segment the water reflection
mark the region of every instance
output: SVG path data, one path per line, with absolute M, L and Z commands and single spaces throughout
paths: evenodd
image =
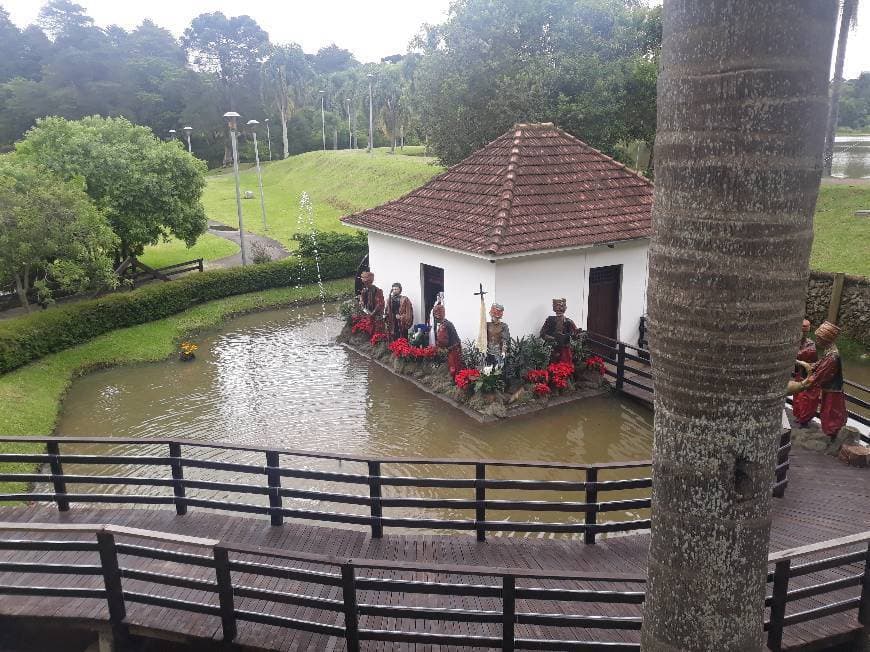
M 652 415 L 645 407 L 608 396 L 555 407 L 544 412 L 492 424 L 480 424 L 373 363 L 331 342 L 341 325 L 337 317 L 322 318 L 320 306 L 294 311 L 260 313 L 237 318 L 219 331 L 197 339 L 200 348 L 193 362 L 170 361 L 98 371 L 74 382 L 67 396 L 57 430 L 64 435 L 149 438 L 170 437 L 262 447 L 286 448 L 352 455 L 433 459 L 454 458 L 532 460 L 583 463 L 648 459 L 651 449 Z M 473 477 L 473 468 L 395 463 L 384 466 L 384 474 L 441 477 Z M 490 476 L 584 480 L 580 472 L 493 469 Z M 262 485 L 264 478 L 189 468 L 187 478 Z M 471 498 L 474 490 L 426 490 L 399 487 L 386 489 L 384 495 Z M 263 465 L 262 454 L 202 452 L 209 457 Z M 295 458 L 296 467 L 337 471 L 335 461 Z M 564 513 L 497 515 L 522 520 L 566 521 Z M 368 487 L 323 483 L 315 489 L 365 494 Z M 583 500 L 582 494 L 541 493 L 523 498 Z M 324 509 L 311 501 L 286 499 L 285 506 Z M 99 468 L 99 472 L 142 475 L 147 471 L 119 468 Z M 227 492 L 200 490 L 190 494 L 213 499 L 227 497 Z M 440 517 L 468 518 L 470 513 L 458 510 L 438 510 Z M 365 464 L 344 462 L 342 472 L 366 472 Z M 388 515 L 414 517 L 426 515 L 395 507 Z M 367 508 L 338 504 L 337 511 L 367 513 Z M 67 473 L 94 473 L 94 468 L 68 466 Z M 312 487 L 310 482 L 285 480 L 285 486 Z M 263 496 L 246 496 L 244 502 L 266 504 Z M 84 491 L 109 491 L 117 488 L 85 486 Z M 520 498 L 508 490 L 492 498 Z M 165 446 L 155 445 L 151 453 L 165 455 Z M 632 492 L 621 492 L 606 499 L 628 498 Z M 148 474 L 167 475 L 164 469 L 147 469 Z M 637 518 L 639 514 L 619 514 L 616 518 Z M 610 477 L 628 477 L 629 473 L 611 472 Z M 126 452 L 128 447 L 118 445 L 114 452 Z M 153 491 L 171 495 L 166 488 Z
M 831 176 L 843 178 L 870 178 L 870 136 L 836 136 L 832 165 Z

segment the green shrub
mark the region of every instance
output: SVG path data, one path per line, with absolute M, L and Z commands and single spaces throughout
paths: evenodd
M 357 262 L 368 253 L 368 242 L 366 233 L 362 232 L 349 233 L 327 232 L 317 232 L 313 240 L 310 233 L 295 233 L 292 237 L 298 244 L 298 253 L 303 256 L 313 257 L 316 249 L 320 256 L 327 255 L 345 254 L 357 256 Z
M 274 288 L 317 282 L 317 269 L 314 261 L 300 257 L 292 257 L 281 261 L 194 274 L 168 283 L 152 284 L 131 292 L 121 293 L 0 322 L 0 373 L 4 373 L 51 353 L 80 344 L 96 336 L 112 330 L 160 319 L 185 310 L 194 305 L 229 296 Z M 359 261 L 357 255 L 321 255 L 319 263 L 323 280 L 346 277 L 354 274 Z

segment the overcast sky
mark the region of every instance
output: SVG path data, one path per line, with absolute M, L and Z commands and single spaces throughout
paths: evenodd
M 179 36 L 197 14 L 222 10 L 227 15 L 249 14 L 269 33 L 272 42 L 298 42 L 306 52 L 312 53 L 333 42 L 351 51 L 361 62 L 376 61 L 385 56 L 406 51 L 409 40 L 416 34 L 423 23 L 439 23 L 446 17 L 449 0 L 251 0 L 243 3 L 226 0 L 147 0 L 143 2 L 124 0 L 77 0 L 101 27 L 116 24 L 131 30 L 147 17 Z M 870 70 L 870 0 L 860 3 L 858 26 L 850 36 L 845 68 L 845 78 L 855 78 L 861 71 Z M 41 0 L 0 0 L 0 6 L 4 7 L 17 25 L 24 26 L 34 21 L 42 4 Z

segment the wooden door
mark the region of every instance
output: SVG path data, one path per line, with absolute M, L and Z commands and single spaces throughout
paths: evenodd
M 444 291 L 444 272 L 443 268 L 421 264 L 422 293 L 424 306 L 423 321 L 429 324 L 429 316 L 438 294 Z
M 616 340 L 618 336 L 619 306 L 622 265 L 590 268 L 587 320 L 587 331 Z

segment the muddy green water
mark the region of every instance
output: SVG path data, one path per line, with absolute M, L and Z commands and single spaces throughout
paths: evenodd
M 859 179 L 864 178 L 870 178 L 870 135 L 860 135 L 856 136 L 836 136 L 832 164 L 831 175 L 835 177 Z
M 652 449 L 652 413 L 637 403 L 608 396 L 557 406 L 540 413 L 484 425 L 332 341 L 342 325 L 330 305 L 324 318 L 320 305 L 306 308 L 258 313 L 236 318 L 218 330 L 194 339 L 200 347 L 192 363 L 172 359 L 160 363 L 113 368 L 92 373 L 74 382 L 64 402 L 57 433 L 69 436 L 130 437 L 140 438 L 173 437 L 202 441 L 386 457 L 502 459 L 584 463 L 649 459 Z M 399 463 L 384 465 L 384 474 L 438 477 L 473 477 L 473 468 Z M 495 468 L 489 477 L 582 480 L 582 473 L 553 470 L 537 471 Z M 386 488 L 386 495 L 473 499 L 473 490 Z M 288 458 L 281 463 L 299 468 L 366 472 L 363 464 Z M 66 472 L 166 476 L 166 469 L 146 470 L 121 466 L 90 467 L 67 465 Z M 187 468 L 187 478 L 262 484 L 263 479 Z M 284 485 L 364 494 L 368 488 L 284 479 Z M 198 455 L 224 460 L 263 464 L 261 453 L 194 452 Z M 493 518 L 563 521 L 583 516 L 558 514 L 492 513 Z M 231 499 L 264 505 L 264 498 L 194 489 L 191 494 L 213 499 Z M 582 494 L 537 492 L 523 498 L 584 500 Z M 136 454 L 165 454 L 165 445 L 135 446 Z M 128 491 L 132 488 L 83 485 L 78 489 L 89 492 Z M 440 517 L 468 518 L 470 513 L 444 509 L 435 511 Z M 366 514 L 366 507 L 331 505 L 330 510 Z M 397 516 L 433 515 L 395 507 L 389 514 Z M 322 510 L 324 505 L 299 499 L 293 505 Z M 134 487 L 135 493 L 166 493 L 166 489 Z M 134 448 L 120 444 L 110 447 L 113 453 L 130 453 Z M 632 498 L 633 492 L 613 492 L 607 499 Z M 625 472 L 608 471 L 602 479 L 627 477 Z M 615 519 L 640 517 L 641 512 L 613 514 Z M 96 452 L 97 447 L 75 446 L 71 452 Z M 508 490 L 492 498 L 520 498 Z

